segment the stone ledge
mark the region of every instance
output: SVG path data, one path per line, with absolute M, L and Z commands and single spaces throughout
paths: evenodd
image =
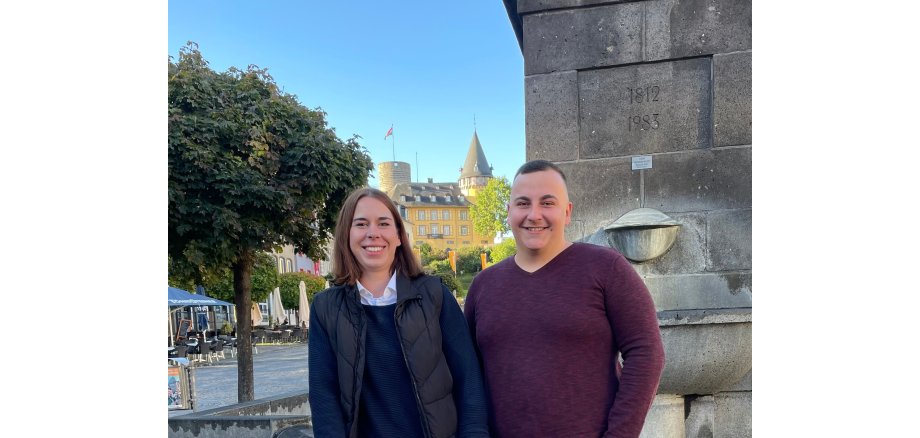
M 660 327 L 680 325 L 709 324 L 726 324 L 733 323 L 752 322 L 752 309 L 748 307 L 746 308 L 701 309 L 668 310 L 657 312 Z

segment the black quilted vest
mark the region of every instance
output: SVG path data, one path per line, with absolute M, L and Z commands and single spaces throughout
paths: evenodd
M 428 438 L 454 437 L 457 427 L 457 413 L 452 394 L 453 381 L 442 350 L 442 339 L 439 319 L 443 297 L 442 284 L 437 277 L 423 275 L 413 280 L 397 275 L 397 302 L 395 310 L 395 319 L 403 355 L 414 387 L 422 428 Z M 316 316 L 328 333 L 330 344 L 335 352 L 340 392 L 340 402 L 350 437 L 357 437 L 357 419 L 365 365 L 366 320 L 356 286 L 344 285 L 333 287 L 315 297 Z

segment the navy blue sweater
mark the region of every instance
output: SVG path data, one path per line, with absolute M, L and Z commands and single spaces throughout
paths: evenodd
M 400 437 L 409 438 L 424 438 L 412 382 L 403 357 L 396 330 L 394 315 L 396 304 L 384 306 L 363 305 L 367 319 L 366 362 L 363 385 L 360 403 L 358 429 L 360 437 L 375 438 Z
M 363 437 L 423 437 L 420 415 L 412 384 L 397 336 L 394 316 L 395 306 L 364 306 L 367 324 L 366 363 L 358 419 L 358 436 Z M 453 395 L 457 408 L 458 424 L 457 437 L 488 437 L 486 402 L 481 372 L 466 321 L 455 299 L 446 288 L 442 288 L 444 295 L 440 318 L 442 334 L 442 349 L 453 379 Z M 344 415 L 338 402 L 339 390 L 337 382 L 336 359 L 324 327 L 311 318 L 309 347 L 312 420 L 317 437 L 346 437 Z

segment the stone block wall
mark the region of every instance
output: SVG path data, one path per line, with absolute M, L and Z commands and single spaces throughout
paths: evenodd
M 643 206 L 658 209 L 682 224 L 678 239 L 670 251 L 657 260 L 633 265 L 648 285 L 659 312 L 752 307 L 752 165 L 752 2 L 748 0 L 503 0 L 523 53 L 525 78 L 526 158 L 551 160 L 566 172 L 573 209 L 572 223 L 567 229 L 567 238 L 612 247 L 602 228 L 630 210 Z M 648 418 L 643 437 L 751 436 L 751 371 L 738 382 L 724 382 L 722 392 L 711 394 L 660 394 Z M 653 167 L 642 172 L 631 170 L 631 158 L 638 155 L 651 155 Z
M 751 1 L 726 0 L 688 0 L 610 1 L 594 0 L 506 0 L 512 21 L 519 20 L 522 31 L 519 36 L 525 63 L 526 159 L 548 159 L 566 170 L 574 212 L 567 238 L 601 243 L 606 238 L 598 230 L 630 210 L 642 206 L 640 172 L 631 170 L 631 157 L 651 154 L 654 168 L 644 171 L 644 206 L 660 210 L 682 223 L 679 240 L 668 254 L 658 260 L 635 266 L 646 281 L 660 310 L 751 307 L 751 65 Z

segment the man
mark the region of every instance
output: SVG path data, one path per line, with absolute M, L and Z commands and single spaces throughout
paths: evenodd
M 656 392 L 664 364 L 664 354 L 653 301 L 640 277 L 622 255 L 609 248 L 566 241 L 563 230 L 570 221 L 573 206 L 568 197 L 565 177 L 561 169 L 548 161 L 536 160 L 523 164 L 513 179 L 507 217 L 516 241 L 517 254 L 480 273 L 472 282 L 464 309 L 483 366 L 490 409 L 491 436 L 503 438 L 546 437 L 638 437 Z

